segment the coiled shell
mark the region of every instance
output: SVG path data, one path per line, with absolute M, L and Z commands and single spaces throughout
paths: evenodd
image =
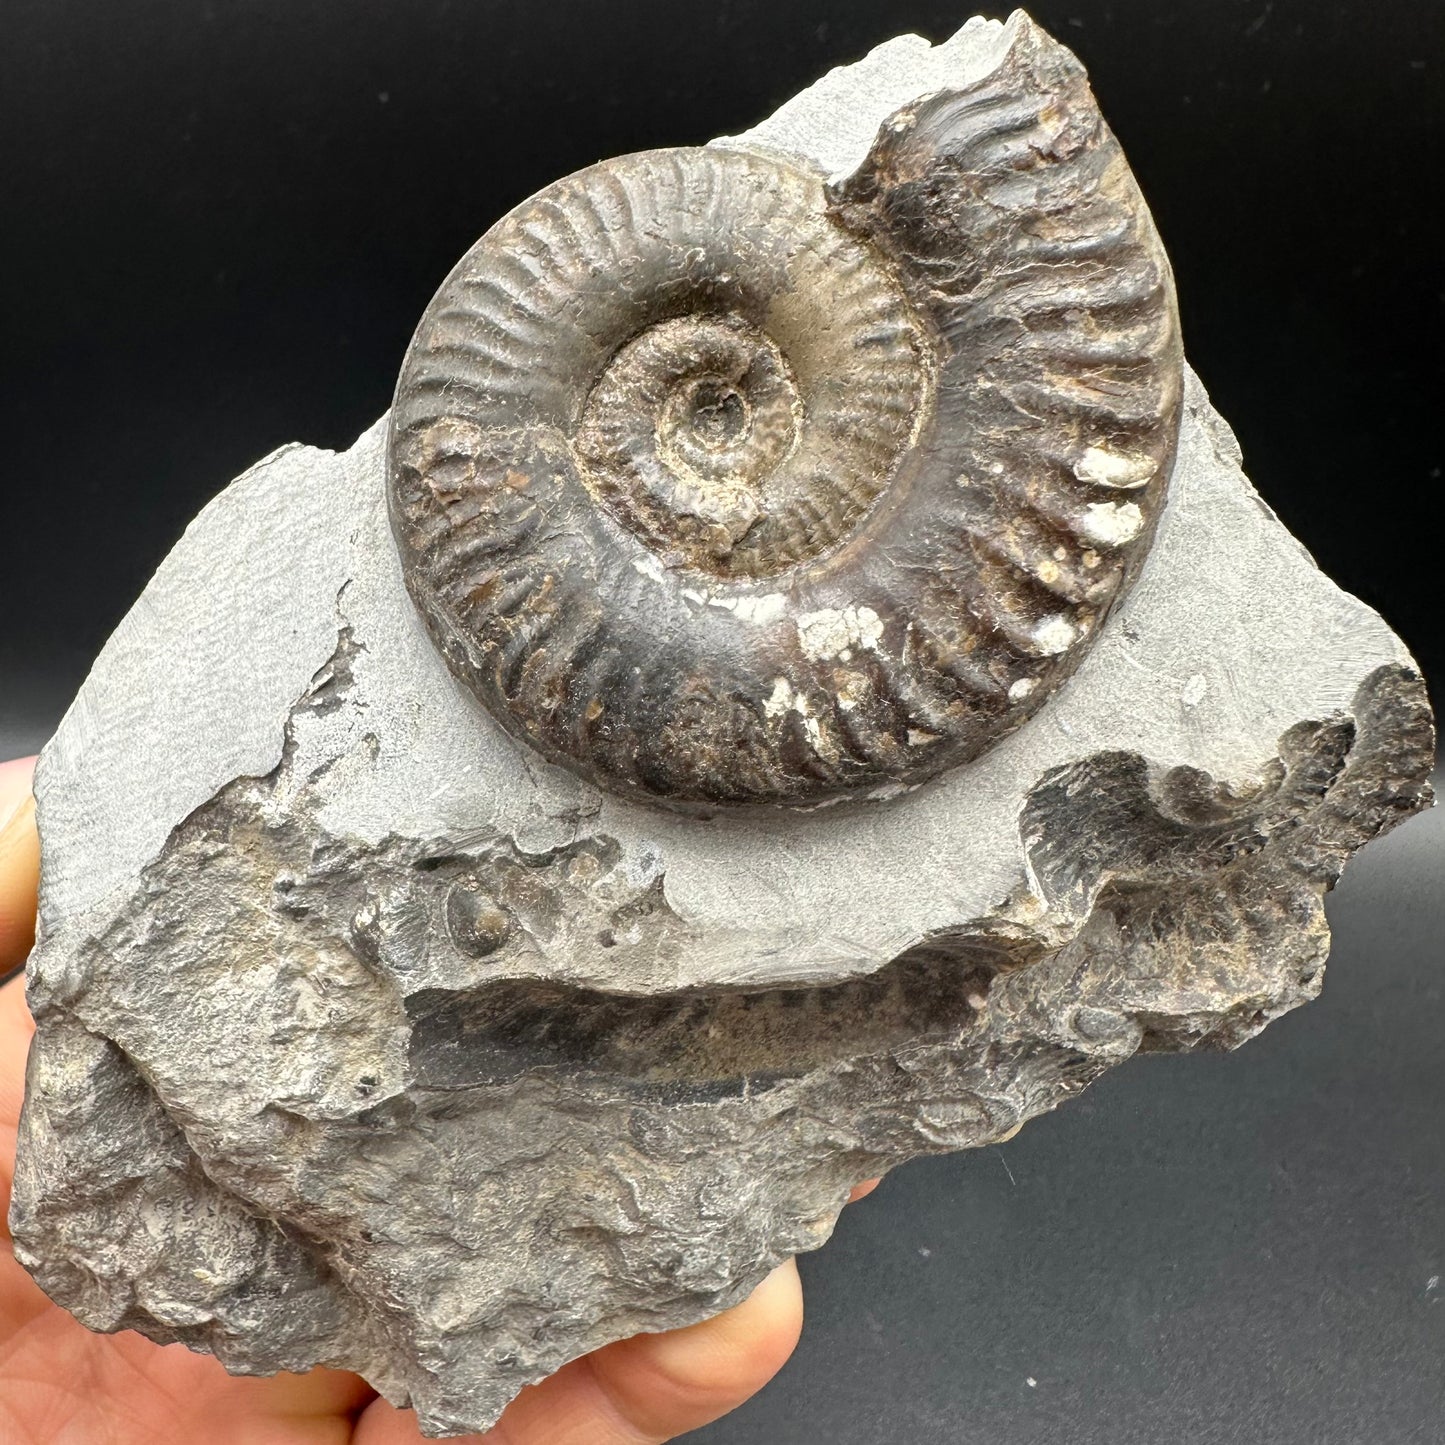
M 1141 195 L 1072 55 L 1027 27 L 997 70 L 973 87 L 933 95 L 889 119 L 863 166 L 836 188 L 790 159 L 729 147 L 651 152 L 608 161 L 550 186 L 499 222 L 460 262 L 424 315 L 401 374 L 392 421 L 389 503 L 407 582 L 450 666 L 509 729 L 548 756 L 607 787 L 677 806 L 810 804 L 862 793 L 888 794 L 969 759 L 1023 721 L 1071 672 L 1147 549 L 1177 444 L 1182 362 L 1170 271 Z

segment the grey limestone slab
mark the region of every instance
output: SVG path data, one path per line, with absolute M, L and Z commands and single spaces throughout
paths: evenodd
M 1319 990 L 1329 940 L 1321 900 L 1352 850 L 1427 802 L 1432 730 L 1417 669 L 1382 619 L 1325 577 L 1249 486 L 1234 439 L 1191 372 L 1169 497 L 1144 568 L 1073 678 L 1028 723 L 970 764 L 889 799 L 802 811 L 686 816 L 613 796 L 542 760 L 508 735 L 447 670 L 407 594 L 387 520 L 384 418 L 343 454 L 290 445 L 256 464 L 200 513 L 109 642 L 42 758 L 36 782 L 44 858 L 40 937 L 28 973 L 36 1023 L 12 1217 L 17 1254 L 49 1293 L 94 1329 L 130 1328 L 214 1352 L 231 1370 L 262 1373 L 328 1363 L 356 1370 L 439 1434 L 486 1428 L 520 1387 L 608 1340 L 696 1320 L 740 1300 L 782 1257 L 823 1244 L 853 1183 L 916 1155 L 991 1143 L 1141 1050 L 1234 1046 Z M 1027 21 L 972 22 L 940 47 L 906 36 L 821 81 L 752 132 L 714 144 L 763 146 L 843 175 L 860 162 L 881 121 L 911 99 L 985 75 Z

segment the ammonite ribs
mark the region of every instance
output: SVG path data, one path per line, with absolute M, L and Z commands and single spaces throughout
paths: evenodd
M 1169 268 L 1139 190 L 1073 56 L 1035 31 L 977 86 L 930 96 L 885 123 L 865 164 L 840 186 L 759 151 L 719 148 L 653 151 L 605 162 L 550 186 L 503 219 L 462 260 L 426 312 L 400 378 L 391 439 L 392 514 L 409 585 L 450 665 L 512 732 L 595 782 L 676 805 L 805 804 L 919 782 L 977 754 L 1028 716 L 1073 669 L 1149 543 L 1177 442 L 1182 362 Z

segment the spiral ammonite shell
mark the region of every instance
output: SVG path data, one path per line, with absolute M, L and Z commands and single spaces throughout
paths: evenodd
M 1027 717 L 1070 674 L 1147 549 L 1177 445 L 1182 359 L 1169 267 L 1140 192 L 1071 54 L 1031 29 L 986 80 L 927 98 L 888 120 L 863 166 L 835 187 L 791 158 L 724 147 L 646 152 L 605 162 L 551 185 L 500 221 L 460 262 L 425 313 L 400 376 L 390 440 L 390 510 L 409 588 L 450 666 L 514 735 L 601 785 L 676 806 L 807 804 L 914 784 L 973 757 Z

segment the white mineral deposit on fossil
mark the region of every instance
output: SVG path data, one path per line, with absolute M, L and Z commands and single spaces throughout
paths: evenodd
M 1328 938 L 1321 899 L 1354 849 L 1427 803 L 1433 736 L 1420 676 L 1381 619 L 1328 581 L 1250 489 L 1231 435 L 1182 359 L 1169 265 L 1137 186 L 1073 56 L 1022 16 L 971 23 L 938 47 L 907 36 L 828 76 L 747 135 L 603 162 L 524 201 L 473 248 L 427 311 L 402 370 L 395 410 L 342 455 L 286 447 L 237 480 L 198 517 L 104 650 L 38 767 L 44 882 L 28 991 L 36 1019 L 12 1216 L 17 1257 L 86 1326 L 184 1342 L 250 1374 L 330 1364 L 358 1371 L 437 1436 L 487 1428 L 521 1387 L 609 1340 L 695 1321 L 738 1301 L 781 1259 L 824 1242 L 852 1185 L 917 1155 L 994 1143 L 1140 1050 L 1234 1047 L 1319 990 Z

